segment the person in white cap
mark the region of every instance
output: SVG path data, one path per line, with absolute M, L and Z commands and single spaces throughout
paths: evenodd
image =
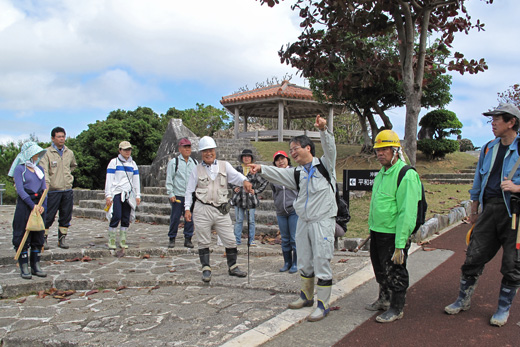
M 213 138 L 204 135 L 199 142 L 199 150 L 202 156 L 202 162 L 198 164 L 189 177 L 185 198 L 185 219 L 189 221 L 193 220 L 198 243 L 199 256 L 202 267 L 202 282 L 210 282 L 211 278 L 210 256 L 211 230 L 215 229 L 225 248 L 229 276 L 244 277 L 248 274 L 240 270 L 237 264 L 237 247 L 231 219 L 229 215 L 230 206 L 228 202 L 228 183 L 237 186 L 243 186 L 247 192 L 252 192 L 252 185 L 243 174 L 236 171 L 229 162 L 216 159 L 216 144 Z M 192 211 L 192 203 L 194 203 Z
M 45 177 L 43 168 L 38 163 L 45 154 L 47 152 L 34 142 L 27 142 L 22 145 L 21 152 L 14 161 L 10 172 L 13 176 L 18 196 L 12 225 L 13 227 L 13 236 L 12 240 L 15 251 L 18 249 L 23 239 L 30 214 L 34 210 L 44 218 L 44 213 L 47 207 L 47 197 L 40 208 L 38 205 L 39 201 L 46 187 Z M 40 255 L 44 240 L 44 228 L 42 224 L 42 231 L 30 231 L 18 260 L 22 279 L 31 279 L 33 274 L 39 277 L 46 277 L 47 275 L 40 267 Z M 31 268 L 29 272 L 29 258 L 28 253 L 29 247 L 31 248 L 30 262 Z
M 110 221 L 108 231 L 109 237 L 108 248 L 114 250 L 116 249 L 116 230 L 120 222 L 120 239 L 119 244 L 122 249 L 128 248 L 126 241 L 126 235 L 129 225 L 135 218 L 135 209 L 141 202 L 139 173 L 137 164 L 133 160 L 131 156 L 132 150 L 132 145 L 127 141 L 122 141 L 119 145 L 119 155 L 111 160 L 107 168 L 105 191 L 106 204 L 109 209 L 107 213 L 107 217 Z
M 520 250 L 516 249 L 517 231 L 517 226 L 512 227 L 512 195 L 520 193 L 520 168 L 516 164 L 520 157 L 519 145 L 520 138 L 518 134 L 520 115 L 520 110 L 512 104 L 502 103 L 495 109 L 482 114 L 492 118 L 491 126 L 495 139 L 489 142 L 481 149 L 478 163 L 476 168 L 473 186 L 470 190 L 470 197 L 472 202 L 470 220 L 474 227 L 471 234 L 465 261 L 461 268 L 461 273 L 459 294 L 455 302 L 445 307 L 445 312 L 451 315 L 470 309 L 471 297 L 477 286 L 478 279 L 483 272 L 485 265 L 496 255 L 501 247 L 503 251 L 501 270 L 502 278 L 497 310 L 490 320 L 490 324 L 496 326 L 503 326 L 507 321 L 512 302 L 520 285 Z

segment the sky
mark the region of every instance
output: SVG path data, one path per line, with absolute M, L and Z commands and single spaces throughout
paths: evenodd
M 68 136 L 76 136 L 97 120 L 105 120 L 110 111 L 118 109 L 133 110 L 140 106 L 152 108 L 158 114 L 166 113 L 171 106 L 181 110 L 196 107 L 197 103 L 221 108 L 220 99 L 237 91 L 242 87 L 255 88 L 255 83 L 292 73 L 291 83 L 308 86 L 291 66 L 281 64 L 277 52 L 287 43 L 296 41 L 300 32 L 298 15 L 289 8 L 293 1 L 283 1 L 272 9 L 253 0 L 88 0 L 0 0 L 0 143 L 27 139 L 32 133 L 41 141 L 50 141 L 50 130 L 56 126 L 65 127 Z M 475 146 L 481 146 L 494 136 L 482 113 L 498 105 L 497 94 L 520 82 L 520 47 L 518 43 L 520 0 L 495 0 L 493 5 L 486 5 L 484 1 L 470 0 L 466 6 L 473 20 L 479 19 L 485 23 L 485 31 L 471 31 L 469 35 L 457 34 L 452 51 L 460 51 L 469 59 L 486 58 L 489 69 L 476 75 L 454 73 L 451 91 L 454 99 L 446 108 L 455 112 L 463 124 L 462 137 L 471 139 Z M 397 108 L 388 113 L 399 136 L 404 137 L 405 111 Z M 430 111 L 422 110 L 420 117 Z

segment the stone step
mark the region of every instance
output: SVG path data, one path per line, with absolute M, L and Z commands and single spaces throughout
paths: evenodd
M 422 176 L 422 178 L 428 180 L 449 179 L 469 179 L 473 180 L 474 178 L 474 173 L 439 173 L 435 174 L 426 174 Z
M 167 192 L 165 187 L 144 187 L 141 193 L 144 195 L 156 195 L 167 196 Z M 259 195 L 259 199 L 271 199 L 273 198 L 272 194 L 272 190 L 269 184 L 264 191 L 260 194 Z M 230 188 L 228 191 L 228 197 L 232 198 L 232 191 Z
M 432 179 L 426 180 L 431 183 L 448 184 L 473 184 L 473 178 L 469 179 L 452 179 L 446 178 L 444 179 L 441 178 L 437 179 Z
M 273 220 L 272 215 L 268 214 L 264 211 L 256 211 L 255 216 L 255 224 L 256 234 L 263 233 L 269 235 L 276 235 L 279 231 L 275 214 Z M 136 211 L 136 218 L 139 222 L 163 225 L 169 225 L 170 215 L 160 215 L 142 212 L 138 209 L 141 207 L 140 205 Z M 106 214 L 103 209 L 82 207 L 75 206 L 73 212 L 74 217 L 93 218 L 93 219 L 106 220 Z M 230 215 L 233 221 L 235 220 L 234 211 L 230 210 Z M 247 224 L 245 221 L 244 226 L 244 231 L 247 230 Z

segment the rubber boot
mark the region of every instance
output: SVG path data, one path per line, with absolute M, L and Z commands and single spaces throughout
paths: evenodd
M 199 256 L 202 267 L 202 281 L 205 282 L 210 282 L 211 278 L 211 268 L 209 264 L 210 262 L 210 252 L 209 248 L 205 248 L 203 249 L 199 249 Z
M 332 285 L 324 286 L 317 285 L 317 306 L 313 313 L 307 317 L 308 322 L 313 322 L 318 321 L 322 319 L 327 316 L 330 311 L 329 305 L 331 294 L 332 289 Z
M 491 325 L 500 327 L 506 324 L 511 306 L 518 289 L 513 287 L 507 286 L 502 283 L 500 291 L 497 310 L 490 320 Z
M 299 298 L 295 302 L 289 303 L 288 308 L 293 309 L 300 309 L 304 307 L 308 307 L 313 306 L 314 302 L 313 298 L 314 294 L 314 276 L 310 277 L 305 277 L 301 274 L 301 290 Z
M 291 268 L 292 264 L 292 251 L 283 251 L 284 265 L 283 267 L 279 269 L 279 272 L 285 272 L 289 270 Z
M 365 308 L 366 309 L 370 311 L 375 311 L 382 310 L 386 311 L 389 308 L 390 304 L 390 294 L 387 288 L 380 285 L 379 288 L 379 296 L 377 300 L 371 304 L 366 305 Z
M 247 272 L 245 272 L 239 269 L 238 265 L 236 264 L 237 256 L 237 248 L 226 248 L 226 255 L 228 268 L 228 272 L 230 276 L 242 277 L 246 277 L 247 276 Z
M 184 243 L 184 247 L 189 248 L 194 248 L 194 246 L 191 240 L 191 237 L 185 237 Z
M 40 277 L 45 277 L 48 275 L 41 269 L 40 264 L 40 251 L 38 250 L 31 250 L 30 261 L 31 271 L 32 275 L 34 275 Z
M 168 248 L 175 248 L 175 239 L 174 237 L 170 237 L 169 240 Z
M 293 250 L 292 253 L 292 265 L 290 269 L 289 268 L 289 273 L 296 273 L 298 271 L 297 264 L 297 254 L 296 250 Z
M 109 239 L 108 244 L 108 248 L 114 250 L 116 249 L 116 233 L 115 228 L 109 227 L 108 230 Z
M 400 319 L 404 316 L 403 310 L 405 303 L 406 291 L 402 291 L 400 292 L 391 292 L 390 306 L 388 310 L 376 317 L 376 321 L 382 323 L 388 323 Z
M 68 231 L 68 228 L 63 227 L 59 227 L 58 234 L 58 247 L 62 248 L 63 249 L 68 249 L 69 247 L 69 245 L 65 243 L 65 239 Z
M 120 230 L 120 239 L 119 244 L 122 249 L 127 249 L 128 247 L 127 243 L 126 245 L 126 240 L 127 232 L 128 228 L 126 227 L 121 227 Z
M 44 236 L 44 243 L 43 245 L 44 249 L 49 249 L 48 242 L 47 243 L 48 233 L 49 229 L 45 229 Z
M 462 276 L 460 280 L 460 286 L 459 295 L 455 302 L 445 307 L 445 312 L 451 315 L 458 314 L 461 310 L 464 311 L 469 310 L 471 302 L 471 297 L 475 290 L 477 285 L 477 279 L 467 279 Z
M 31 279 L 32 277 L 28 264 L 29 260 L 27 251 L 23 251 L 20 255 L 18 259 L 20 271 L 21 271 L 21 277 L 24 279 Z

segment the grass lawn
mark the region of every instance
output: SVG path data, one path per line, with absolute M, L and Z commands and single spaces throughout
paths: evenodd
M 452 208 L 458 206 L 463 200 L 469 200 L 468 190 L 472 187 L 468 184 L 434 184 L 423 181 L 428 207 L 427 219 L 436 214 L 445 214 Z M 418 152 L 416 167 L 420 176 L 433 173 L 457 173 L 461 170 L 476 167 L 477 158 L 466 153 L 460 152 L 447 155 L 445 159 L 430 161 L 423 154 Z M 375 159 L 375 155 L 359 154 L 361 146 L 338 145 L 336 169 L 338 174 L 338 181 L 342 182 L 344 169 L 380 169 L 380 165 Z M 366 238 L 369 233 L 367 224 L 371 193 L 369 192 L 360 198 L 350 199 L 351 213 L 352 218 L 348 225 L 348 230 L 345 237 L 355 237 Z M 288 154 L 289 142 L 252 142 L 259 153 L 262 161 L 272 162 L 272 155 L 279 150 L 285 150 Z M 320 144 L 316 144 L 316 156 L 324 155 Z

